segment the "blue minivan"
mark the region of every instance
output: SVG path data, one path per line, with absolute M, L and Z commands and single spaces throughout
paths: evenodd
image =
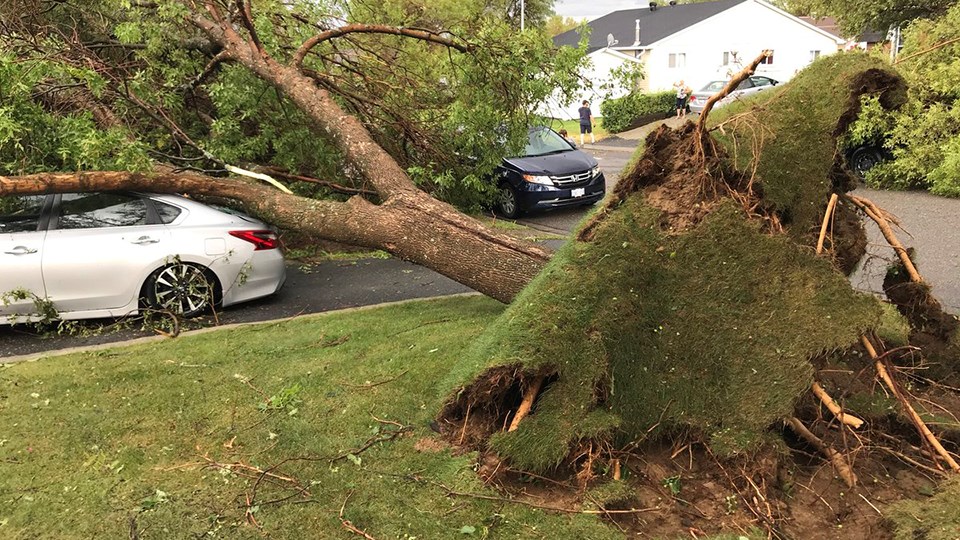
M 499 195 L 496 204 L 497 209 L 504 217 L 515 218 L 526 212 L 572 206 L 591 205 L 602 199 L 605 194 L 605 178 L 594 158 L 579 150 L 567 140 L 548 127 L 534 127 L 529 130 L 528 141 L 522 156 L 505 158 L 496 171 Z

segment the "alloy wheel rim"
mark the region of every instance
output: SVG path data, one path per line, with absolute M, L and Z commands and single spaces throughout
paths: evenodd
M 513 214 L 516 207 L 516 202 L 512 191 L 506 187 L 500 188 L 500 202 L 501 210 L 506 214 Z
M 154 295 L 158 307 L 176 314 L 193 313 L 203 309 L 208 305 L 212 292 L 210 284 L 201 270 L 192 265 L 180 264 L 167 267 L 160 272 L 155 280 Z

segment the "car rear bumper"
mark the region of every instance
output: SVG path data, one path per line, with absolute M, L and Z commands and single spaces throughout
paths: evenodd
M 223 295 L 222 305 L 226 306 L 271 295 L 277 292 L 285 282 L 286 270 L 284 259 L 280 250 L 272 249 L 273 250 L 254 251 L 247 264 L 243 266 L 232 285 L 224 290 Z
M 518 201 L 521 208 L 525 211 L 545 210 L 572 206 L 593 204 L 603 198 L 605 194 L 605 178 L 602 172 L 588 183 L 574 187 L 565 187 L 547 186 L 539 184 L 524 183 L 518 194 Z

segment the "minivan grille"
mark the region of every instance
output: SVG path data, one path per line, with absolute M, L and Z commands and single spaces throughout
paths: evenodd
M 590 170 L 583 172 L 569 175 L 559 176 L 551 176 L 552 181 L 559 186 L 566 186 L 586 182 L 592 178 L 592 171 Z

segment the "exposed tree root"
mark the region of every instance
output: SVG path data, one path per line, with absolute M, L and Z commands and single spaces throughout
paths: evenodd
M 516 429 L 520 422 L 529 415 L 537 397 L 555 378 L 555 374 L 550 371 L 531 373 L 516 365 L 492 367 L 443 407 L 438 418 L 440 431 L 455 445 L 485 450 L 488 437 L 497 432 Z
M 510 424 L 508 431 L 513 432 L 519 427 L 519 423 L 527 416 L 531 409 L 535 399 L 539 393 L 545 377 L 539 376 L 533 380 L 524 392 L 523 398 L 519 407 Z
M 772 50 L 765 50 L 748 65 L 743 70 L 732 76 L 722 90 L 708 99 L 701 113 L 696 126 L 697 139 L 702 141 L 703 136 L 706 132 L 706 123 L 709 113 L 717 102 L 728 96 L 741 82 L 752 75 L 763 60 L 772 54 Z M 706 156 L 702 145 L 698 147 L 700 157 Z
M 930 445 L 939 457 L 955 472 L 960 472 L 960 467 L 951 454 L 946 451 L 938 439 L 932 432 L 903 394 L 899 387 L 890 375 L 881 357 L 879 357 L 870 339 L 864 335 L 861 341 L 869 356 L 874 359 L 877 372 L 890 391 L 898 400 L 925 442 Z
M 857 478 L 849 464 L 841 454 L 826 444 L 818 437 L 806 428 L 800 420 L 795 417 L 789 417 L 785 419 L 786 424 L 798 435 L 816 448 L 829 459 L 837 473 L 844 481 L 851 489 L 857 485 Z
M 910 276 L 911 280 L 917 283 L 922 283 L 923 280 L 910 258 L 906 248 L 900 243 L 889 224 L 885 216 L 885 212 L 870 201 L 864 198 L 848 194 L 845 197 L 864 212 L 868 216 L 876 222 L 886 240 L 894 250 L 900 259 Z
M 822 252 L 828 227 L 832 219 L 837 202 L 839 197 L 836 193 L 832 193 L 830 198 L 821 227 L 815 253 L 819 254 Z
M 847 425 L 855 429 L 862 426 L 863 420 L 852 415 L 844 413 L 841 408 L 829 395 L 817 381 L 812 386 L 812 391 L 830 411 L 842 424 Z

